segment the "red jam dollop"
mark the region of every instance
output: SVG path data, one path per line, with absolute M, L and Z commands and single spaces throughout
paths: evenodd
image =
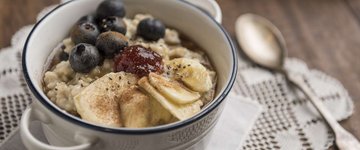
M 150 72 L 154 72 L 161 73 L 163 70 L 163 66 L 162 57 L 157 53 L 140 45 L 135 45 L 131 46 L 125 47 L 123 51 L 114 58 L 114 72 L 118 72 L 122 71 L 135 74 L 141 77 L 148 75 Z

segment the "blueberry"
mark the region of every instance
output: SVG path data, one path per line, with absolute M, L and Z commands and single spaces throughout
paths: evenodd
M 148 18 L 141 21 L 140 22 L 137 28 L 137 34 L 142 37 L 146 40 L 152 41 L 156 41 L 164 37 L 165 33 L 165 28 L 164 24 L 160 21 L 156 19 Z
M 77 44 L 72 50 L 70 54 L 69 61 L 72 68 L 75 72 L 86 73 L 88 73 L 89 72 L 99 64 L 101 60 L 101 56 L 99 52 L 96 47 L 89 44 L 83 43 L 79 43 L 81 44 Z
M 72 29 L 70 35 L 72 40 L 75 44 L 84 43 L 92 44 L 94 45 L 96 41 L 97 36 L 101 33 L 100 32 L 98 28 L 94 23 L 88 22 L 82 22 L 84 23 L 76 24 Z
M 107 58 L 113 58 L 115 55 L 116 54 L 120 52 L 124 49 L 124 47 L 128 46 L 128 39 L 122 34 L 117 32 L 111 31 L 106 31 L 108 32 L 101 33 L 98 37 L 96 42 L 96 46 L 99 50 L 101 54 L 102 54 Z
M 109 16 L 113 16 L 124 17 L 126 12 L 125 11 L 124 5 L 122 1 L 123 0 L 105 0 L 99 5 L 96 11 L 96 14 L 97 16 L 100 20 Z
M 69 57 L 69 54 L 66 52 L 62 50 L 59 55 L 59 59 L 62 61 L 67 61 Z
M 109 16 L 111 17 L 107 17 L 101 20 L 100 27 L 102 31 L 102 32 L 111 31 L 115 31 L 121 33 L 125 35 L 126 33 L 126 25 L 122 18 L 114 16 Z
M 86 15 L 82 17 L 78 20 L 78 24 L 85 23 L 83 22 L 88 22 L 96 24 L 96 20 L 95 16 L 91 15 Z
M 98 66 L 102 66 L 104 63 L 105 57 L 101 55 L 101 53 L 99 51 L 100 55 L 100 60 L 98 64 Z

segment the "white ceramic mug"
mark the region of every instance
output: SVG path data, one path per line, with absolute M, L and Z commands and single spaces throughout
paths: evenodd
M 167 25 L 173 27 L 189 37 L 205 50 L 216 69 L 218 80 L 215 99 L 206 106 L 196 115 L 186 120 L 164 125 L 154 127 L 138 129 L 120 128 L 111 128 L 100 126 L 85 122 L 79 118 L 67 113 L 59 108 L 48 99 L 42 89 L 42 80 L 45 69 L 44 65 L 54 47 L 68 35 L 68 31 L 81 16 L 94 12 L 101 0 L 77 0 L 67 2 L 54 9 L 36 24 L 30 34 L 24 47 L 23 56 L 23 70 L 27 84 L 36 98 L 33 104 L 24 113 L 21 119 L 20 130 L 22 140 L 26 147 L 30 149 L 67 150 L 94 149 L 110 150 L 115 149 L 138 150 L 189 149 L 187 148 L 198 149 L 198 143 L 202 143 L 206 144 L 208 138 L 223 108 L 225 99 L 229 93 L 232 86 L 235 80 L 237 67 L 236 51 L 232 43 L 230 38 L 221 26 L 215 20 L 204 13 L 188 2 L 177 0 L 124 0 L 128 17 L 132 17 L 135 13 L 148 13 L 161 20 Z M 50 144 L 44 143 L 36 139 L 29 130 L 30 123 L 35 120 L 42 122 L 43 129 L 46 137 Z M 214 12 L 209 10 L 210 14 Z

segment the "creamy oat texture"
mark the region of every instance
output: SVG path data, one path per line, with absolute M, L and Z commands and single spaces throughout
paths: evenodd
M 49 99 L 62 109 L 74 115 L 78 115 L 85 120 L 102 125 L 117 127 L 143 127 L 160 125 L 184 119 L 185 118 L 174 117 L 174 113 L 184 113 L 183 116 L 190 116 L 195 114 L 188 114 L 178 111 L 187 111 L 187 107 L 178 107 L 183 110 L 175 111 L 171 111 L 162 104 L 160 100 L 155 100 L 156 96 L 149 94 L 147 89 L 137 84 L 140 79 L 130 75 L 126 75 L 122 72 L 118 73 L 113 73 L 113 60 L 106 59 L 102 65 L 98 66 L 89 73 L 86 74 L 74 72 L 70 65 L 69 61 L 63 61 L 55 63 L 44 75 L 44 90 Z M 205 54 L 197 49 L 189 50 L 181 45 L 181 40 L 177 31 L 169 28 L 166 29 L 165 37 L 155 42 L 149 42 L 144 40 L 140 37 L 136 36 L 136 29 L 139 22 L 143 19 L 153 17 L 150 15 L 138 14 L 132 19 L 124 18 L 127 28 L 127 32 L 125 36 L 129 38 L 129 45 L 141 45 L 154 51 L 162 56 L 164 64 L 164 72 L 162 76 L 171 79 L 180 80 L 185 84 L 184 88 L 187 90 L 197 90 L 201 97 L 197 98 L 196 105 L 189 106 L 199 109 L 213 99 L 216 83 L 216 73 L 212 71 L 211 65 Z M 100 81 L 104 80 L 105 76 L 121 76 L 121 83 L 132 83 L 119 91 L 115 92 L 115 99 L 108 103 L 116 102 L 119 113 L 113 117 L 122 119 L 118 121 L 97 122 L 93 117 L 102 117 L 95 114 L 84 114 L 87 110 L 84 105 L 84 97 L 88 96 L 86 99 L 90 100 L 89 94 L 98 93 L 93 91 L 100 89 L 95 87 L 95 83 L 101 85 Z M 203 77 L 195 77 L 193 73 L 197 68 L 193 66 L 200 63 L 208 68 L 203 68 L 201 73 L 208 77 L 207 81 L 203 81 L 210 87 L 199 87 L 196 81 L 204 79 L 197 79 Z M 185 69 L 181 69 L 184 71 L 179 71 L 179 65 L 176 59 L 187 59 L 194 62 L 195 65 L 191 66 L 191 64 L 184 64 L 182 67 L 192 66 Z M 70 38 L 66 38 L 62 43 L 65 47 L 64 51 L 68 53 L 71 51 L 74 45 Z M 135 120 L 130 119 L 134 117 L 139 118 Z M 101 88 L 103 90 L 109 88 Z M 95 96 L 101 97 L 99 94 Z M 178 95 L 170 95 L 175 97 Z M 114 86 L 121 84 L 117 83 Z M 130 116 L 135 114 L 137 116 Z M 90 103 L 89 106 L 93 107 Z M 102 108 L 96 108 L 99 110 Z

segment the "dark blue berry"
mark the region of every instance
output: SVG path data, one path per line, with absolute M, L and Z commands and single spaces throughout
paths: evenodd
M 122 34 L 117 32 L 111 31 L 106 31 L 108 32 L 101 33 L 98 37 L 96 42 L 96 46 L 99 50 L 101 54 L 107 58 L 113 58 L 115 55 L 116 54 L 121 52 L 124 48 L 124 47 L 128 46 L 128 39 Z
M 99 64 L 101 60 L 101 56 L 99 52 L 96 47 L 89 44 L 84 43 L 80 43 L 73 48 L 70 54 L 69 61 L 72 68 L 75 72 L 86 73 L 88 73 Z
M 114 16 L 109 16 L 111 17 L 107 17 L 101 20 L 100 27 L 102 31 L 102 32 L 111 31 L 115 31 L 121 33 L 125 35 L 126 33 L 126 25 L 122 18 Z
M 77 24 L 72 28 L 70 35 L 72 40 L 75 44 L 84 43 L 92 44 L 94 45 L 96 41 L 97 36 L 101 33 L 100 32 L 98 28 L 94 23 L 88 22 L 85 22 Z
M 78 20 L 78 24 L 85 23 L 83 22 L 88 22 L 96 24 L 96 20 L 95 16 L 91 15 L 87 15 L 82 17 Z
M 141 21 L 140 22 L 137 28 L 137 34 L 142 37 L 146 40 L 152 41 L 156 41 L 164 37 L 165 33 L 165 28 L 164 24 L 160 21 L 156 19 L 148 18 Z
M 123 3 L 122 0 L 105 0 L 99 5 L 96 11 L 97 18 L 101 20 L 104 18 L 111 16 L 116 16 L 121 17 L 121 18 L 125 16 L 125 8 Z
M 59 59 L 62 61 L 67 61 L 69 57 L 69 54 L 66 52 L 62 50 L 59 55 Z

